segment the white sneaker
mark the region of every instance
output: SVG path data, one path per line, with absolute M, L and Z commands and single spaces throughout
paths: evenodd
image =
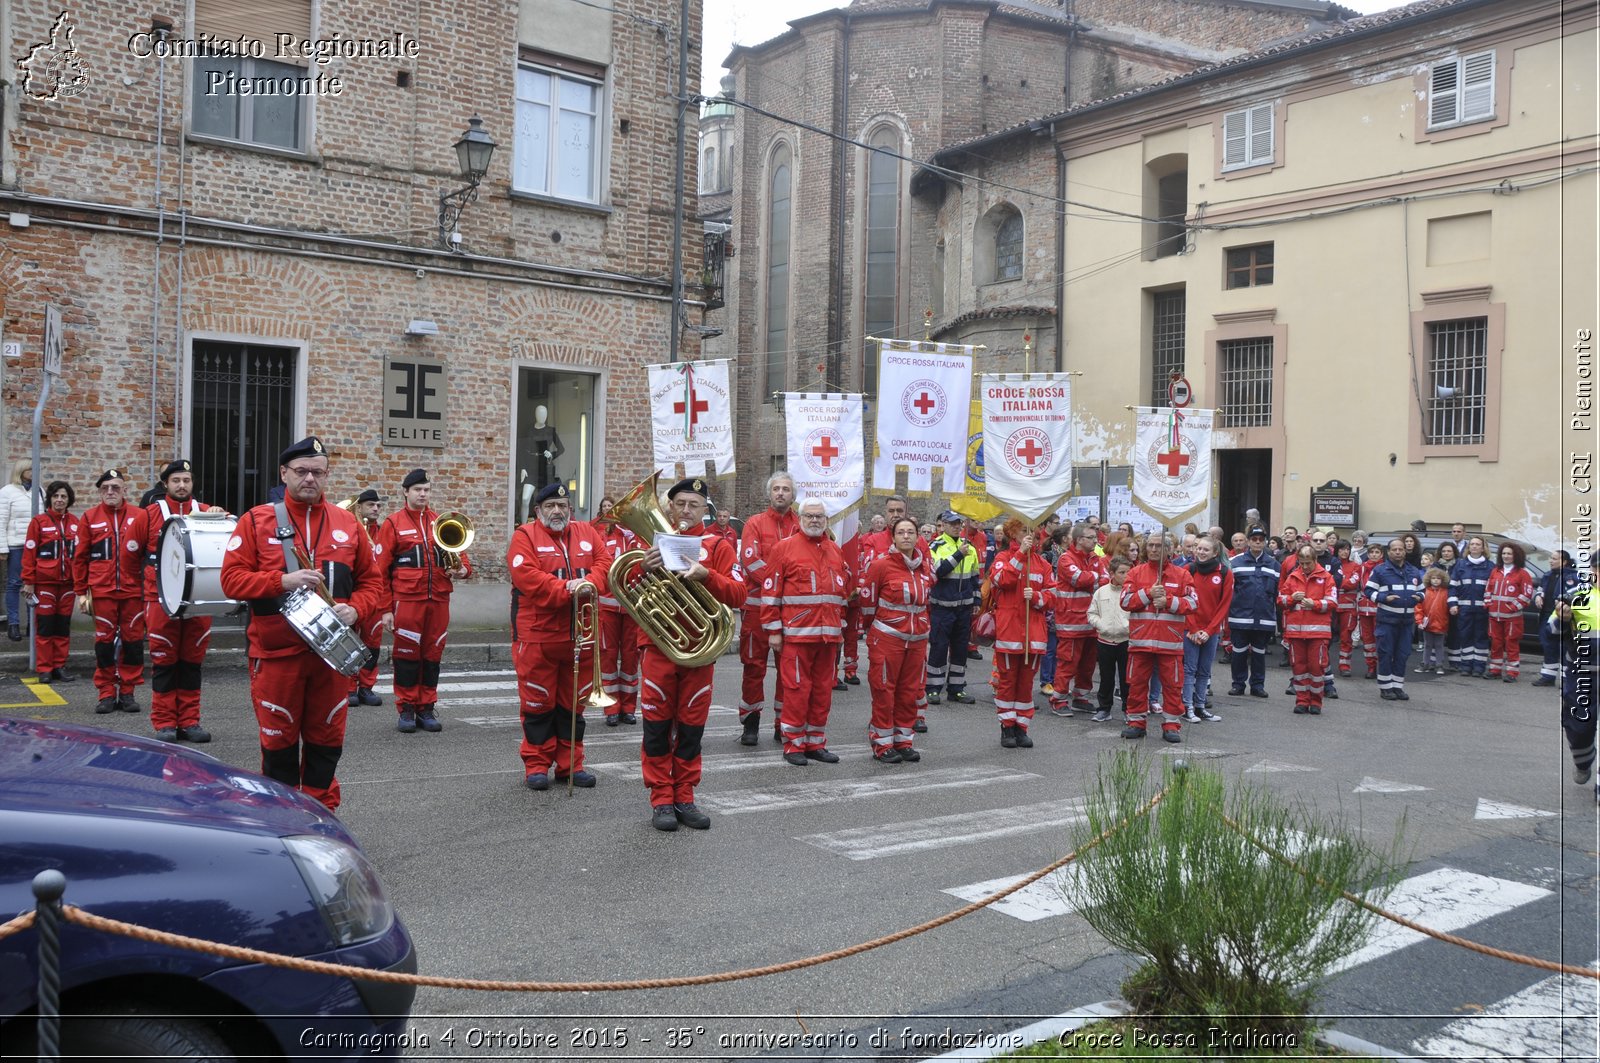
M 1195 723 L 1200 722 L 1200 719 L 1193 709 L 1189 709 L 1182 717 L 1186 722 Z

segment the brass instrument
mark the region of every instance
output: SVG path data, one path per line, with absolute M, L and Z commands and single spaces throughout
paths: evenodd
M 593 649 L 592 660 L 593 666 L 590 691 L 583 701 L 583 708 L 602 711 L 614 706 L 618 700 L 602 689 L 602 666 L 599 651 L 599 603 L 592 584 L 584 583 L 590 593 L 582 595 L 575 594 L 573 600 L 573 668 L 572 689 L 575 702 L 580 688 L 581 655 L 585 649 Z M 577 743 L 577 722 L 579 707 L 575 705 L 571 714 L 572 718 L 570 744 L 575 747 Z M 574 784 L 572 777 L 575 772 L 568 771 L 568 797 L 572 794 Z
M 469 548 L 475 537 L 475 529 L 472 520 L 462 513 L 451 511 L 437 516 L 432 525 L 431 534 L 434 544 L 444 553 L 447 569 L 456 570 L 462 567 L 461 554 Z
M 364 540 L 369 548 L 373 545 L 372 536 L 367 527 L 367 523 L 357 511 L 358 501 L 356 496 L 351 496 L 336 503 L 336 507 L 351 513 L 356 518 L 358 527 Z
M 704 585 L 664 570 L 646 571 L 641 567 L 647 551 L 633 548 L 614 558 L 607 583 L 616 599 L 662 653 L 680 667 L 691 668 L 706 665 L 721 656 L 735 636 L 733 611 L 716 599 Z M 672 534 L 677 531 L 659 505 L 658 490 L 659 471 L 634 488 L 613 506 L 608 522 L 628 527 L 648 548 L 657 534 Z

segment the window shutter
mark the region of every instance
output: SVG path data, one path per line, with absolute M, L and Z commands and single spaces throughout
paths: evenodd
M 1244 165 L 1247 161 L 1249 145 L 1247 111 L 1235 111 L 1224 116 L 1224 151 L 1223 164 L 1224 168 Z
M 311 0 L 252 0 L 248 4 L 235 0 L 195 0 L 194 30 L 197 36 L 204 34 L 223 40 L 236 41 L 241 37 L 262 42 L 265 59 L 305 66 L 306 60 L 297 56 L 279 56 L 276 38 L 279 33 L 290 34 L 299 41 L 311 37 Z
M 1431 76 L 1428 123 L 1430 127 L 1452 124 L 1459 121 L 1460 60 L 1454 58 L 1436 63 L 1432 70 Z
M 1465 121 L 1494 117 L 1494 93 L 1495 53 L 1491 51 L 1468 56 L 1461 60 L 1463 68 L 1463 100 L 1461 119 Z
M 1251 108 L 1248 113 L 1250 130 L 1249 161 L 1253 164 L 1271 163 L 1274 159 L 1274 110 L 1272 104 L 1262 104 Z

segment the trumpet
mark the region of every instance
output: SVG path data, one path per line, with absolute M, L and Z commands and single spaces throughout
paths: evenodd
M 589 694 L 583 699 L 582 708 L 604 711 L 617 704 L 617 699 L 602 689 L 602 665 L 599 651 L 599 602 L 593 584 L 585 582 L 588 594 L 575 594 L 573 598 L 573 656 L 572 689 L 575 702 L 580 688 L 581 657 L 585 649 L 592 649 L 592 672 Z M 577 722 L 580 708 L 575 705 L 572 712 L 570 743 L 577 746 Z M 568 774 L 568 796 L 571 797 L 573 786 L 572 773 Z
M 451 511 L 437 516 L 432 524 L 431 535 L 434 543 L 444 555 L 446 567 L 456 571 L 462 567 L 461 554 L 469 548 L 475 537 L 475 528 L 470 518 L 459 512 Z

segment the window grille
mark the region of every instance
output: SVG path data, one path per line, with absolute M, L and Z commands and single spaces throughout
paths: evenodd
M 1020 278 L 1022 274 L 1023 239 L 1024 231 L 1023 220 L 1019 212 L 1009 212 L 996 229 L 995 242 L 995 280 L 1000 281 Z
M 1427 323 L 1428 389 L 1424 396 L 1425 418 L 1425 443 L 1429 445 L 1475 445 L 1484 443 L 1487 379 L 1487 317 Z
M 1273 421 L 1272 393 L 1274 344 L 1270 336 L 1222 342 L 1219 346 L 1219 362 L 1220 408 L 1218 412 L 1218 427 L 1268 427 Z
M 864 336 L 893 337 L 897 331 L 899 222 L 900 218 L 900 160 L 894 155 L 872 150 L 868 156 L 865 243 L 864 307 L 863 320 Z M 876 394 L 878 359 L 877 344 L 863 340 L 863 371 L 864 390 L 870 397 Z M 898 135 L 891 129 L 879 129 L 870 139 L 871 145 L 899 154 L 901 148 Z
M 192 348 L 190 397 L 192 454 L 197 468 L 196 492 L 202 501 L 238 514 L 266 501 L 269 490 L 280 483 L 277 456 L 293 441 L 297 352 L 293 349 L 196 340 Z
M 1167 406 L 1170 375 L 1174 372 L 1182 374 L 1184 370 L 1186 305 L 1186 291 L 1178 290 L 1153 293 L 1152 368 L 1150 392 L 1150 406 Z

